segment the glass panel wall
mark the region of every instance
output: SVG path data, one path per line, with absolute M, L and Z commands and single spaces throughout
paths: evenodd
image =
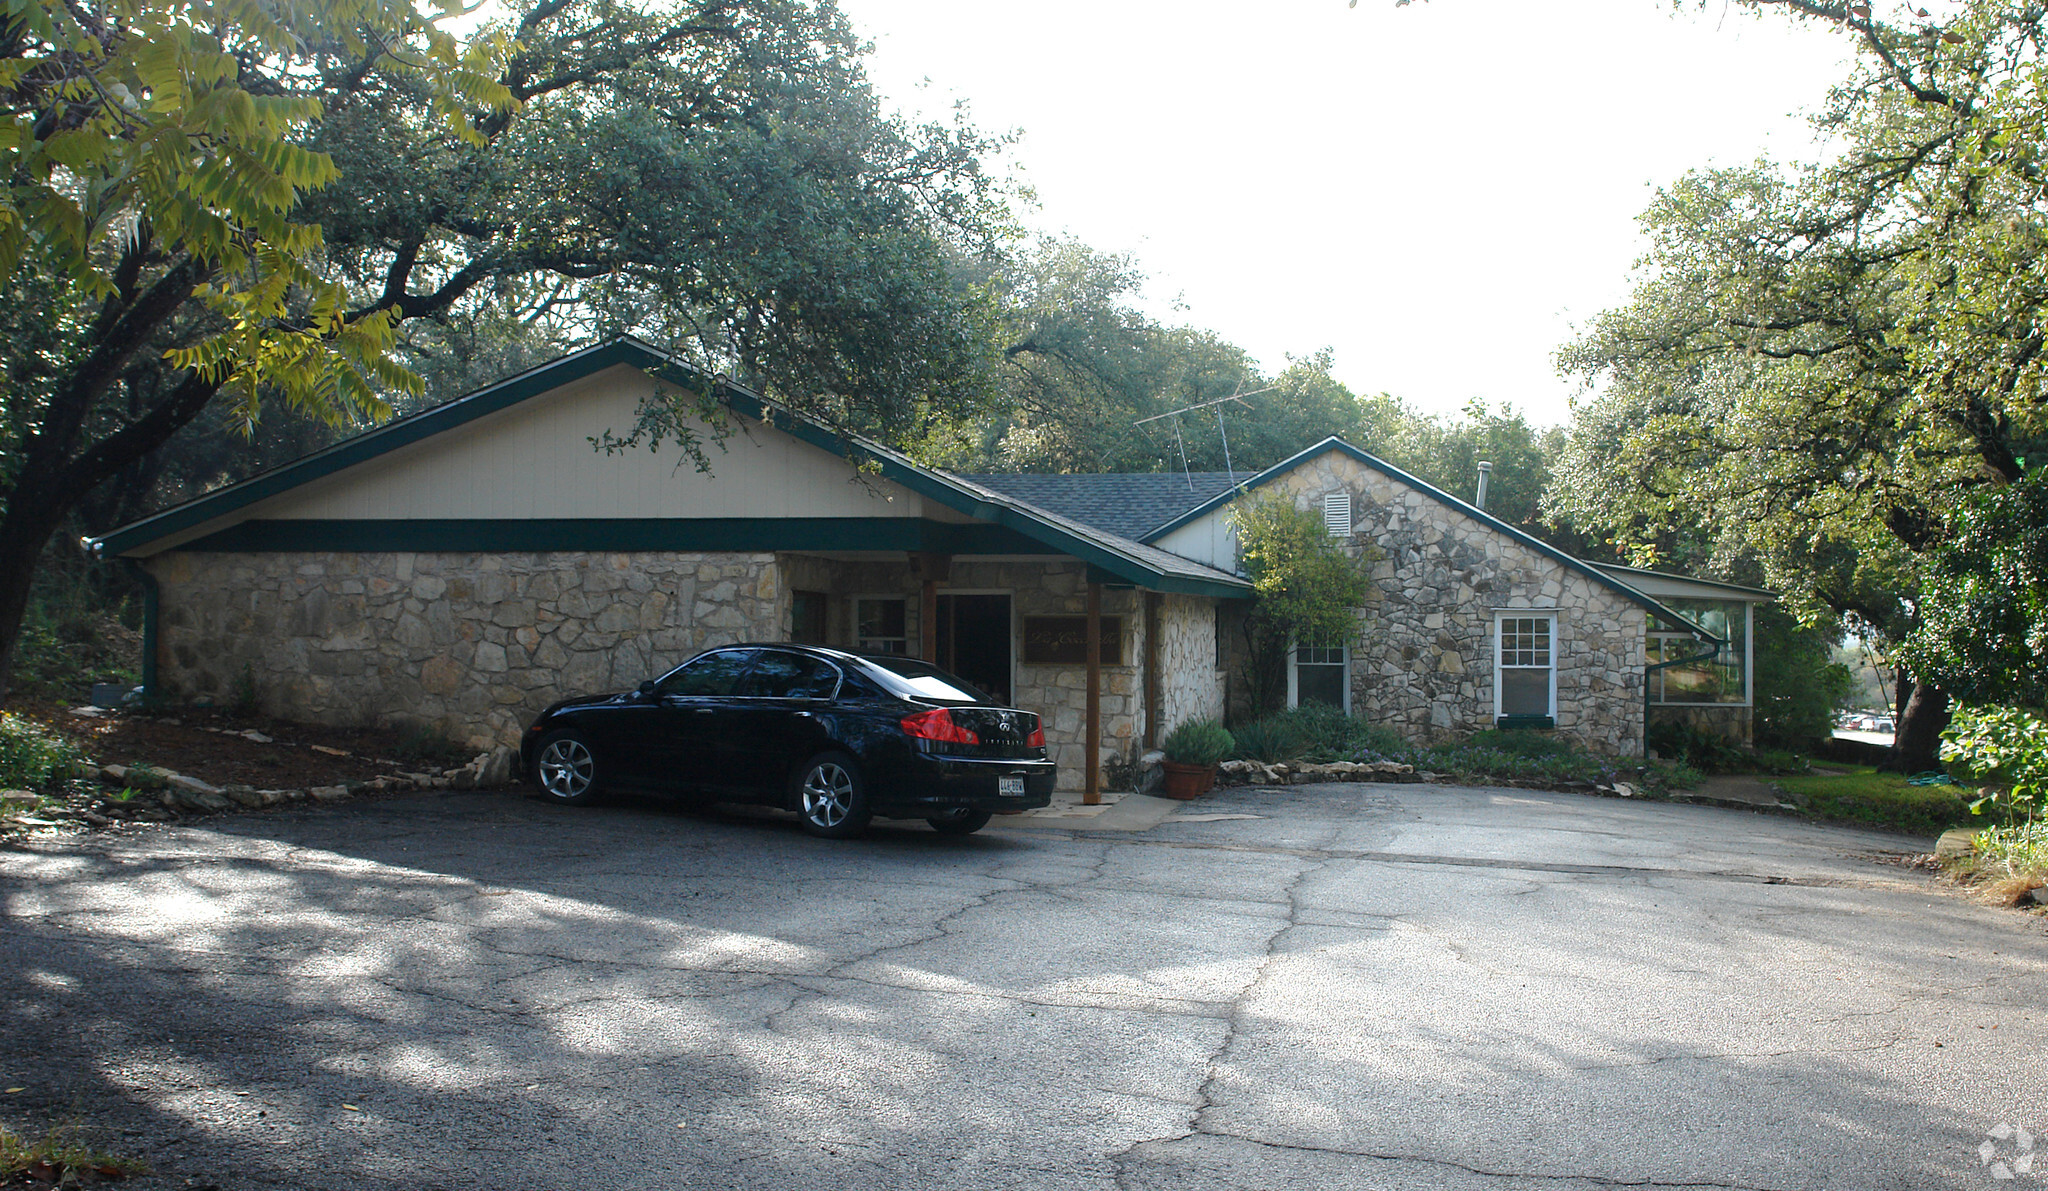
M 1650 673 L 1650 696 L 1652 703 L 1687 704 L 1743 704 L 1749 701 L 1746 664 L 1748 656 L 1749 604 L 1741 601 L 1663 599 L 1663 603 L 1712 634 L 1730 642 L 1715 658 L 1654 671 Z M 1647 645 L 1649 664 L 1689 658 L 1705 650 L 1686 628 L 1652 618 Z

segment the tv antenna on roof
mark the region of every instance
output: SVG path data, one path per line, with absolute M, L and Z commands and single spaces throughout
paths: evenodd
M 1235 487 L 1234 469 L 1231 463 L 1222 406 L 1234 402 L 1247 408 L 1252 408 L 1242 398 L 1273 390 L 1279 386 L 1271 385 L 1249 393 L 1237 392 L 1230 396 L 1196 404 L 1138 420 L 1132 424 L 1136 426 L 1172 417 L 1177 447 L 1182 458 L 1184 473 L 1191 493 L 1194 489 L 1188 457 L 1181 431 L 1180 415 L 1214 407 L 1217 411 L 1219 432 L 1231 487 Z

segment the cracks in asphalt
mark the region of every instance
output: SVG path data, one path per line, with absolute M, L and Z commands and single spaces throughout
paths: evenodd
M 1240 1143 L 1275 1151 L 1383 1162 L 1423 1165 L 1485 1178 L 1586 1184 L 1594 1187 L 1694 1189 L 1713 1191 L 1791 1191 L 1789 1189 L 1702 1179 L 1628 1179 L 1580 1173 L 1551 1173 L 1493 1168 L 1425 1155 L 1279 1142 L 1237 1133 L 1216 1131 L 1203 1134 L 1216 1139 Z M 1126 1184 L 1120 1167 L 1117 1185 Z M 1141 1143 L 1133 1149 L 1155 1143 Z
M 1158 1137 L 1139 1139 L 1107 1156 L 1119 1188 L 1127 1185 L 1128 1161 L 1133 1154 L 1147 1146 L 1179 1141 L 1208 1132 L 1204 1121 L 1215 1102 L 1213 1093 L 1222 1077 L 1221 1065 L 1246 1031 L 1246 1003 L 1268 980 L 1287 934 L 1310 924 L 1302 922 L 1301 888 L 1313 874 L 1327 867 L 1329 860 L 1317 860 L 1295 871 L 1283 892 L 1287 913 L 1267 939 L 1251 977 L 1230 997 L 1221 1018 L 1225 1027 L 1221 1038 L 1201 1066 L 1204 1078 L 1195 1091 L 1185 1131 Z
M 1412 866 L 1469 868 L 1591 876 L 1708 880 L 1760 885 L 1924 892 L 1927 883 L 1897 880 L 1798 876 L 1720 869 L 1687 869 L 1655 866 L 1566 863 L 1527 859 L 1461 856 L 1324 847 L 1241 844 L 1136 838 L 1122 841 L 1133 846 L 1179 850 L 1235 852 L 1289 856 L 1311 860 L 1340 860 Z

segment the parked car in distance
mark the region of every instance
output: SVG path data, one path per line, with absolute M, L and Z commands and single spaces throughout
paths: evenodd
M 938 832 L 966 835 L 986 825 L 993 813 L 1048 806 L 1056 777 L 1038 714 L 997 704 L 970 684 L 923 661 L 792 644 L 760 643 L 711 648 L 630 692 L 567 699 L 546 708 L 521 738 L 522 767 L 551 801 L 580 805 L 608 791 L 639 791 L 762 804 L 794 811 L 807 831 L 825 837 L 855 836 L 876 816 L 926 819 Z

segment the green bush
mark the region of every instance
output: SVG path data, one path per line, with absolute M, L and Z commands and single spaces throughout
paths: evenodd
M 1270 764 L 1294 760 L 1302 755 L 1304 741 L 1293 725 L 1280 715 L 1272 715 L 1241 726 L 1232 733 L 1235 743 L 1234 755 L 1238 758 Z
M 0 712 L 0 787 L 38 789 L 67 776 L 85 760 L 75 745 L 42 725 L 18 715 Z
M 1527 729 L 1486 729 L 1471 734 L 1465 741 L 1465 747 L 1496 751 L 1523 758 L 1568 758 L 1578 751 L 1569 740 L 1550 734 Z
M 1185 721 L 1166 736 L 1161 746 L 1167 760 L 1180 764 L 1211 766 L 1229 757 L 1237 747 L 1232 734 L 1215 720 Z
M 1707 773 L 1751 772 L 1759 767 L 1755 756 L 1741 746 L 1714 732 L 1681 722 L 1665 721 L 1652 724 L 1647 733 L 1649 748 L 1668 761 L 1681 761 Z

